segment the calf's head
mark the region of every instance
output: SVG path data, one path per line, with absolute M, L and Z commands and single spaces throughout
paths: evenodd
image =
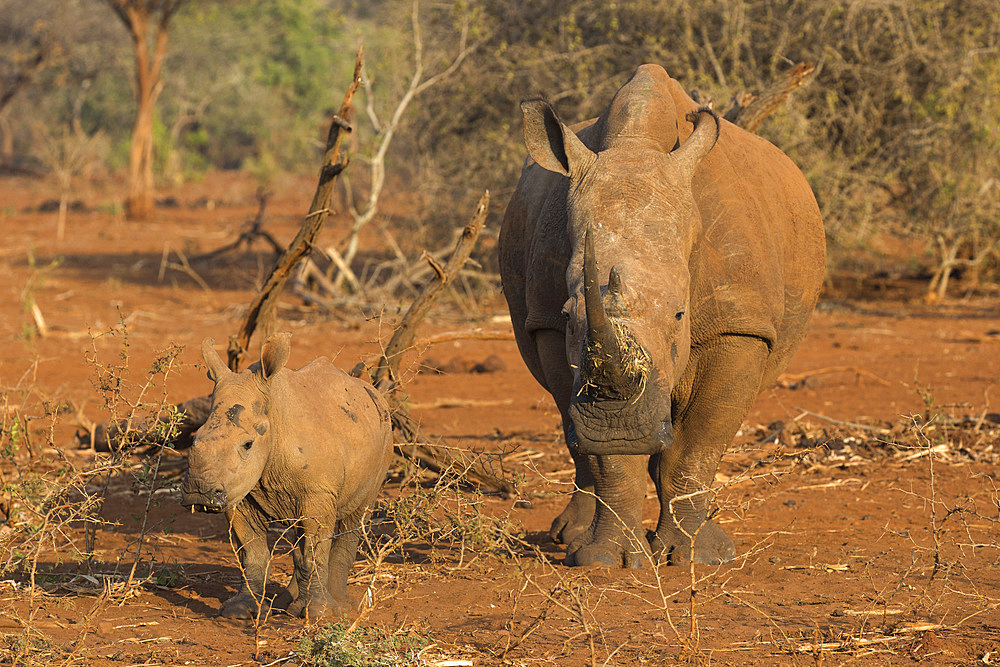
M 693 200 L 692 181 L 696 165 L 716 144 L 720 123 L 713 112 L 703 109 L 689 117 L 696 127 L 688 139 L 675 148 L 676 124 L 672 103 L 642 88 L 636 95 L 617 100 L 601 120 L 606 133 L 599 151 L 589 149 L 543 100 L 523 101 L 526 143 L 531 157 L 541 166 L 569 178 L 566 210 L 572 254 L 566 276 L 569 299 L 565 304 L 567 357 L 574 372 L 574 387 L 570 410 L 576 441 L 569 445 L 584 454 L 652 454 L 672 444 L 670 393 L 687 364 L 691 345 L 690 280 L 688 261 L 700 221 Z
M 289 355 L 289 333 L 269 336 L 263 343 L 260 362 L 239 373 L 230 370 L 215 351 L 211 337 L 202 342 L 202 354 L 208 369 L 209 378 L 215 382 L 212 398 L 212 409 L 207 420 L 195 434 L 194 443 L 188 454 L 188 470 L 182 490 L 181 504 L 196 510 L 214 512 L 229 510 L 241 501 L 259 481 L 272 448 L 274 438 L 271 412 L 271 379 L 284 367 Z

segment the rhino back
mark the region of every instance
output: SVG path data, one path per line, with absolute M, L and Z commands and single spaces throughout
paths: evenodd
M 272 455 L 262 480 L 262 486 L 284 487 L 286 496 L 300 499 L 308 496 L 331 495 L 337 499 L 338 516 L 364 507 L 380 488 L 388 466 L 392 448 L 391 427 L 388 409 L 382 397 L 364 382 L 341 371 L 324 356 L 296 371 L 282 370 L 273 378 L 270 407 L 274 436 Z
M 702 226 L 689 266 L 692 273 L 692 308 L 695 317 L 692 341 L 723 333 L 761 336 L 771 344 L 772 352 L 770 363 L 773 367 L 783 366 L 797 345 L 806 322 L 815 305 L 825 270 L 825 237 L 819 210 L 811 189 L 798 167 L 781 151 L 766 140 L 723 119 L 718 143 L 695 170 L 693 192 Z M 683 117 L 698 107 L 672 78 L 669 84 L 677 109 L 681 142 L 687 138 L 693 128 Z

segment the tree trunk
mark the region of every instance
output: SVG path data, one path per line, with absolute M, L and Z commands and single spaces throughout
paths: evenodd
M 168 0 L 164 2 L 150 2 L 142 0 L 106 0 L 129 32 L 133 45 L 136 69 L 137 114 L 131 137 L 128 174 L 128 190 L 125 203 L 126 215 L 129 220 L 141 220 L 149 218 L 154 208 L 153 154 L 153 131 L 156 100 L 161 90 L 161 71 L 167 48 L 169 21 L 184 0 Z M 150 34 L 155 23 L 155 43 L 150 50 Z
M 152 166 L 153 150 L 153 140 L 154 96 L 149 73 L 140 69 L 145 64 L 138 54 L 145 53 L 144 39 L 136 47 L 137 83 L 138 106 L 136 119 L 131 138 L 128 178 L 128 192 L 125 205 L 127 218 L 133 220 L 144 220 L 151 216 L 154 206 L 154 190 Z

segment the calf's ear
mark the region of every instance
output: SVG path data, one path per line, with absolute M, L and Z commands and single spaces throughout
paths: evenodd
M 529 154 L 539 165 L 548 170 L 571 177 L 578 175 L 590 162 L 594 157 L 594 153 L 584 145 L 574 132 L 562 123 L 549 103 L 542 99 L 529 99 L 521 101 L 521 107 L 524 123 L 524 141 Z
M 269 335 L 264 341 L 261 350 L 261 369 L 264 379 L 269 379 L 285 365 L 289 357 L 290 349 L 290 341 L 291 333 L 285 332 Z

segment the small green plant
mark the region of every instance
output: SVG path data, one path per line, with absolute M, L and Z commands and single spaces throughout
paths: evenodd
M 167 588 L 172 588 L 176 586 L 180 580 L 184 579 L 184 573 L 183 566 L 175 562 L 168 564 L 164 564 L 160 569 L 155 572 L 153 579 L 156 585 Z
M 429 638 L 399 631 L 390 632 L 378 627 L 359 627 L 350 629 L 339 623 L 323 625 L 314 635 L 303 638 L 299 646 L 301 663 L 310 667 L 385 667 L 414 664 L 419 652 L 431 642 Z

